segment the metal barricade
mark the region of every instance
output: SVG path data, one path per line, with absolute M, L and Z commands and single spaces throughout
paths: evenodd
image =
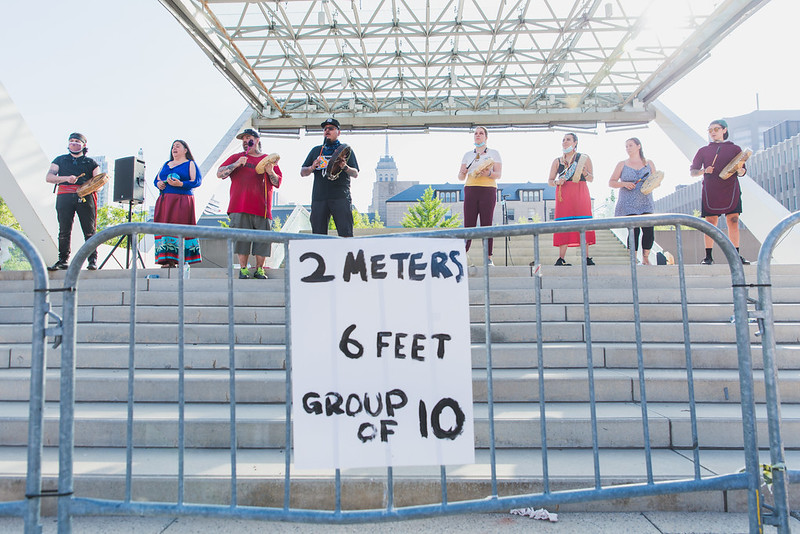
M 778 533 L 790 533 L 789 521 L 790 511 L 788 492 L 788 483 L 793 482 L 800 482 L 800 470 L 788 470 L 786 463 L 784 446 L 781 434 L 781 406 L 778 379 L 778 369 L 776 353 L 776 342 L 772 295 L 771 262 L 774 249 L 780 244 L 782 237 L 800 222 L 800 212 L 795 212 L 782 220 L 768 235 L 761 247 L 758 258 L 757 284 L 759 296 L 756 317 L 759 322 L 762 339 L 762 346 L 767 416 L 770 448 L 770 463 L 766 470 L 771 473 L 773 486 L 774 506 L 772 516 L 765 516 L 765 521 L 778 527 Z
M 540 235 L 569 231 L 581 232 L 581 258 L 586 256 L 585 231 L 672 224 L 676 228 L 678 245 L 677 255 L 691 424 L 694 476 L 690 479 L 656 481 L 653 472 L 648 421 L 651 416 L 648 406 L 638 300 L 637 268 L 634 250 L 630 251 L 639 390 L 646 471 L 643 482 L 603 486 L 595 388 L 589 278 L 585 263 L 581 268 L 587 373 L 592 436 L 593 488 L 554 490 L 550 484 L 543 356 L 543 337 L 541 284 L 536 274 L 539 265 L 530 266 L 536 311 L 536 365 L 538 373 L 542 492 L 501 496 L 498 487 L 497 454 L 494 411 L 491 286 L 488 259 L 484 258 L 483 303 L 485 337 L 490 491 L 481 498 L 453 501 L 448 498 L 448 485 L 453 479 L 443 465 L 439 470 L 441 502 L 395 506 L 395 472 L 389 466 L 381 484 L 384 507 L 371 509 L 348 509 L 342 506 L 342 475 L 338 469 L 329 476 L 336 497 L 332 509 L 292 505 L 293 492 L 299 491 L 300 481 L 292 476 L 291 447 L 291 348 L 289 240 L 318 238 L 322 236 L 145 223 L 129 223 L 105 230 L 90 238 L 75 256 L 66 275 L 65 286 L 75 290 L 64 293 L 64 346 L 62 356 L 59 498 L 59 532 L 71 532 L 71 518 L 75 515 L 129 514 L 146 515 L 196 515 L 305 522 L 350 523 L 422 517 L 443 514 L 496 511 L 525 506 L 542 506 L 715 490 L 746 490 L 751 533 L 762 532 L 759 498 L 760 477 L 757 454 L 754 398 L 745 278 L 738 252 L 719 229 L 698 218 L 682 215 L 652 215 L 611 219 L 543 223 L 483 228 L 424 231 L 402 234 L 406 237 L 468 238 L 482 239 L 485 249 L 489 238 L 530 235 L 538 259 Z M 74 494 L 73 456 L 75 432 L 75 364 L 79 267 L 96 246 L 119 235 L 130 235 L 135 248 L 138 232 L 180 237 L 180 273 L 183 269 L 183 239 L 187 236 L 226 240 L 227 246 L 228 329 L 230 477 L 227 502 L 212 504 L 185 501 L 185 451 L 184 322 L 183 277 L 178 278 L 178 323 L 177 502 L 146 502 L 133 498 L 133 484 L 135 351 L 137 319 L 137 267 L 131 270 L 125 493 L 121 500 L 82 497 Z M 285 303 L 285 393 L 283 506 L 240 505 L 237 478 L 238 438 L 237 434 L 236 345 L 233 287 L 233 241 L 283 242 L 286 260 L 284 285 Z M 725 255 L 730 267 L 740 389 L 745 471 L 702 476 L 694 396 L 692 354 L 681 240 L 681 226 L 694 228 L 711 236 Z
M 25 493 L 25 500 L 0 503 L 0 516 L 22 516 L 24 520 L 26 534 L 40 533 L 42 528 L 40 523 L 42 498 L 55 496 L 54 492 L 42 492 L 42 471 L 44 408 L 44 396 L 46 365 L 46 337 L 50 335 L 55 336 L 57 345 L 61 335 L 60 324 L 48 329 L 48 318 L 54 318 L 58 324 L 60 320 L 50 309 L 49 294 L 50 290 L 47 272 L 43 258 L 31 242 L 22 234 L 8 227 L 0 226 L 0 237 L 8 239 L 22 250 L 31 266 L 34 285 L 31 349 L 31 360 L 28 426 L 27 467 Z

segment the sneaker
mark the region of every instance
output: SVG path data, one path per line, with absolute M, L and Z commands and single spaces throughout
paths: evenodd
M 254 275 L 253 276 L 254 279 L 267 279 L 264 268 L 257 268 Z
M 49 272 L 50 271 L 64 270 L 68 269 L 68 262 L 64 260 L 58 260 L 54 265 L 47 268 Z
M 701 265 L 711 265 L 714 263 L 713 259 L 709 258 L 705 258 L 701 261 Z
M 750 262 L 741 256 L 740 255 L 740 259 L 743 265 L 750 265 L 751 262 Z
M 567 263 L 564 259 L 559 257 L 555 264 L 555 266 L 571 266 L 571 264 Z
M 98 269 L 96 261 L 90 261 L 87 266 L 87 270 L 93 271 Z
M 491 258 L 489 258 L 488 261 L 488 266 L 490 267 L 494 267 L 494 264 Z
M 248 279 L 250 276 L 250 272 L 248 268 L 241 268 L 239 274 L 239 279 Z
M 594 266 L 596 265 L 593 261 L 591 257 L 587 257 L 586 260 L 586 265 L 589 266 Z

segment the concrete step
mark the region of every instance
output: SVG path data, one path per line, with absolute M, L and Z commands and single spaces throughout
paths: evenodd
M 76 374 L 76 402 L 127 402 L 128 371 L 123 369 L 79 369 Z M 241 403 L 284 403 L 286 372 L 281 370 L 236 370 L 236 400 Z M 186 401 L 194 403 L 224 403 L 230 400 L 230 372 L 226 369 L 187 369 L 184 373 Z M 494 369 L 492 373 L 494 400 L 504 402 L 537 402 L 539 398 L 539 370 L 532 369 Z M 636 369 L 612 369 L 596 368 L 594 372 L 596 400 L 603 402 L 630 402 L 640 400 L 639 375 Z M 588 375 L 585 369 L 544 369 L 545 399 L 549 402 L 585 402 L 589 400 Z M 695 398 L 698 402 L 740 402 L 738 370 L 706 370 L 694 370 Z M 135 400 L 139 402 L 178 402 L 179 373 L 177 369 L 168 370 L 140 369 L 135 371 Z M 647 398 L 649 402 L 688 402 L 687 373 L 681 370 L 645 370 Z M 29 394 L 29 370 L 22 368 L 8 370 L 0 375 L 0 401 L 27 401 Z M 800 370 L 783 370 L 779 374 L 783 402 L 800 403 Z M 477 402 L 487 401 L 488 381 L 486 369 L 474 369 L 472 375 L 473 398 Z M 58 370 L 48 370 L 46 385 L 46 401 L 58 401 L 60 384 Z M 755 394 L 757 402 L 765 402 L 762 373 L 754 373 Z
M 126 323 L 95 323 L 79 323 L 76 333 L 77 343 L 128 343 L 130 326 Z M 273 345 L 285 343 L 285 327 L 281 324 L 237 324 L 234 328 L 234 339 L 236 343 Z M 735 328 L 730 323 L 716 322 L 695 322 L 690 325 L 691 341 L 698 343 L 735 343 Z M 635 342 L 635 329 L 633 323 L 605 322 L 593 317 L 591 339 L 596 342 Z M 510 323 L 492 323 L 492 341 L 499 343 L 531 342 L 536 340 L 536 322 L 522 322 Z M 219 344 L 228 342 L 228 326 L 224 324 L 184 324 L 184 336 L 187 344 Z M 582 342 L 588 339 L 583 322 L 548 322 L 543 330 L 543 342 Z M 642 339 L 646 342 L 676 343 L 683 340 L 683 325 L 678 323 L 665 323 L 643 322 L 641 326 Z M 177 343 L 179 329 L 177 324 L 145 324 L 135 329 L 135 343 Z M 775 324 L 775 337 L 777 344 L 800 343 L 800 324 L 787 322 Z M 7 343 L 23 343 L 31 341 L 31 330 L 8 324 L 0 326 L 0 339 Z M 485 326 L 481 323 L 473 323 L 470 327 L 472 341 L 478 343 L 485 341 Z M 751 342 L 759 342 L 757 325 L 750 325 Z
M 735 326 L 729 323 L 693 322 L 690 326 L 690 335 L 692 343 L 736 343 Z M 592 342 L 635 342 L 635 327 L 633 323 L 604 322 L 592 318 L 591 338 Z M 536 326 L 535 322 L 499 323 L 491 324 L 492 342 L 505 343 L 531 342 L 536 340 Z M 548 322 L 543 331 L 543 342 L 579 342 L 589 340 L 583 323 L 569 322 Z M 684 339 L 683 325 L 678 323 L 664 323 L 642 322 L 641 327 L 641 335 L 644 342 L 677 343 Z M 800 343 L 800 323 L 776 323 L 774 333 L 777 344 Z M 486 338 L 485 325 L 473 323 L 470 328 L 472 342 L 483 343 Z M 758 330 L 757 325 L 750 325 L 750 342 L 758 342 L 759 338 L 755 335 Z
M 75 409 L 75 445 L 82 447 L 125 447 L 127 404 L 121 403 L 77 403 Z M 241 448 L 281 448 L 285 446 L 285 407 L 281 404 L 238 404 L 236 411 L 237 441 Z M 494 406 L 495 420 L 495 445 L 500 448 L 541 447 L 539 403 L 517 402 L 509 403 L 496 402 Z M 608 448 L 643 448 L 641 407 L 638 403 L 598 402 L 596 406 L 599 447 Z M 546 407 L 548 447 L 588 448 L 592 446 L 590 408 L 587 403 L 547 402 Z M 229 422 L 230 408 L 228 404 L 187 403 L 185 407 L 185 442 L 187 448 L 226 448 L 230 446 Z M 176 447 L 178 438 L 178 406 L 173 403 L 140 402 L 135 405 L 133 439 L 135 447 Z M 714 448 L 742 448 L 741 408 L 737 404 L 697 403 L 698 446 Z M 650 445 L 654 448 L 691 448 L 693 444 L 688 404 L 677 402 L 666 403 L 650 402 L 648 406 Z M 23 446 L 27 441 L 27 402 L 0 402 L 0 426 L 3 430 L 1 446 Z M 800 405 L 785 403 L 782 408 L 782 431 L 787 450 L 796 447 L 800 440 Z M 474 406 L 475 447 L 488 448 L 489 442 L 488 405 L 477 402 Z M 44 444 L 50 446 L 58 441 L 58 405 L 49 401 L 45 407 Z M 768 447 L 766 412 L 763 405 L 757 405 L 759 446 Z
M 77 368 L 127 369 L 129 360 L 129 348 L 127 344 L 100 343 L 80 343 L 77 347 Z M 259 345 L 237 344 L 235 348 L 235 360 L 237 369 L 283 369 L 285 357 L 284 345 Z M 737 347 L 732 344 L 710 343 L 694 343 L 691 348 L 693 369 L 738 369 Z M 635 343 L 612 342 L 608 343 L 595 341 L 592 345 L 594 367 L 633 369 L 637 368 L 637 348 Z M 536 367 L 538 359 L 537 343 L 495 343 L 492 348 L 494 369 Z M 644 343 L 642 349 L 646 369 L 686 369 L 686 346 L 682 343 Z M 183 349 L 186 369 L 224 369 L 229 367 L 230 351 L 227 344 L 186 345 Z M 545 368 L 586 368 L 586 345 L 582 343 L 557 343 L 543 343 L 543 360 Z M 176 344 L 136 344 L 134 351 L 136 369 L 173 369 L 178 367 Z M 30 345 L 25 343 L 11 344 L 0 344 L 0 368 L 30 368 Z M 776 354 L 779 369 L 800 369 L 800 345 L 777 345 Z M 474 343 L 471 350 L 473 368 L 486 368 L 486 350 L 484 344 Z M 57 368 L 60 364 L 60 349 L 49 348 L 47 355 L 48 368 Z M 751 345 L 753 369 L 761 369 L 763 365 L 760 345 Z
M 234 305 L 234 320 L 236 324 L 285 324 L 285 309 L 278 305 Z M 77 318 L 78 323 L 123 323 L 129 321 L 131 311 L 129 306 L 95 305 L 78 307 Z M 184 306 L 184 324 L 229 324 L 229 313 L 227 305 L 209 306 L 198 306 L 193 304 Z M 490 311 L 494 323 L 536 321 L 536 305 L 531 303 L 513 304 L 493 304 Z M 688 305 L 688 319 L 693 322 L 728 322 L 734 311 L 732 304 L 708 304 L 694 303 Z M 136 313 L 137 324 L 178 323 L 178 306 L 171 303 L 158 306 L 137 304 Z M 542 303 L 541 308 L 543 322 L 570 321 L 582 322 L 584 318 L 584 303 Z M 641 320 L 647 322 L 682 322 L 682 307 L 680 303 L 651 304 L 641 303 L 639 312 Z M 590 316 L 600 321 L 632 322 L 635 318 L 632 303 L 615 303 L 611 304 L 590 304 Z M 0 324 L 29 325 L 33 318 L 33 308 L 0 308 Z M 773 317 L 776 322 L 800 322 L 800 307 L 790 304 L 774 304 Z M 483 322 L 486 315 L 483 304 L 473 304 L 470 308 L 470 322 Z M 52 307 L 54 313 L 63 317 L 61 307 Z
M 285 464 L 284 451 L 277 449 L 238 449 L 236 458 L 238 504 L 246 506 L 282 507 Z M 92 447 L 75 449 L 75 496 L 91 498 L 124 499 L 125 448 Z M 559 512 L 584 510 L 605 511 L 666 510 L 671 511 L 725 511 L 746 506 L 742 492 L 701 492 L 633 499 L 559 505 Z M 226 449 L 188 449 L 185 455 L 186 503 L 228 502 L 231 488 L 229 479 L 231 470 L 230 451 Z M 133 501 L 175 502 L 178 459 L 176 450 L 156 448 L 135 448 L 133 454 Z M 497 449 L 497 479 L 505 495 L 540 492 L 543 473 L 542 451 L 537 448 Z M 592 450 L 549 449 L 547 463 L 551 491 L 594 487 Z M 394 467 L 393 472 L 395 506 L 406 506 L 439 503 L 441 498 L 440 473 L 439 467 Z M 385 508 L 386 469 L 342 469 L 342 509 Z M 599 449 L 600 481 L 605 486 L 646 481 L 645 460 L 641 450 Z M 333 509 L 335 502 L 331 470 L 305 471 L 293 479 L 290 506 L 298 508 Z M 458 499 L 482 499 L 488 494 L 491 477 L 489 451 L 477 449 L 475 465 L 446 467 L 447 478 L 451 491 L 458 487 Z M 7 473 L 0 488 L 0 501 L 24 500 L 24 479 L 27 450 L 23 447 L 1 447 L 0 452 L 0 472 Z M 652 453 L 653 478 L 656 482 L 694 478 L 692 451 L 654 449 Z M 737 472 L 745 462 L 740 451 L 713 449 L 700 451 L 700 472 L 703 477 Z M 43 455 L 44 488 L 54 487 L 58 471 L 58 450 L 47 446 Z M 800 451 L 787 451 L 787 462 L 800 462 Z M 49 499 L 43 503 L 45 514 L 52 515 L 54 509 Z M 769 451 L 761 451 L 760 462 L 769 463 Z M 793 508 L 800 502 L 797 492 L 792 492 Z

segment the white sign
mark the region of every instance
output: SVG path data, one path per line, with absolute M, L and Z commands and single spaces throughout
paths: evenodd
M 294 461 L 296 468 L 335 468 L 414 465 L 474 464 L 474 442 L 467 264 L 463 240 L 411 238 L 371 238 L 334 240 L 297 240 L 289 242 L 290 266 Z

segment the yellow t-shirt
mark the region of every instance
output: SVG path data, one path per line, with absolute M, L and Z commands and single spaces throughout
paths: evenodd
M 501 163 L 501 157 L 497 150 L 489 148 L 479 156 L 479 160 L 475 160 L 476 149 L 466 153 L 461 162 L 467 166 L 467 177 L 465 186 L 489 187 L 496 188 L 496 180 L 486 176 L 479 176 L 472 178 L 469 177 L 469 173 L 480 166 L 486 159 L 490 158 L 496 163 Z

